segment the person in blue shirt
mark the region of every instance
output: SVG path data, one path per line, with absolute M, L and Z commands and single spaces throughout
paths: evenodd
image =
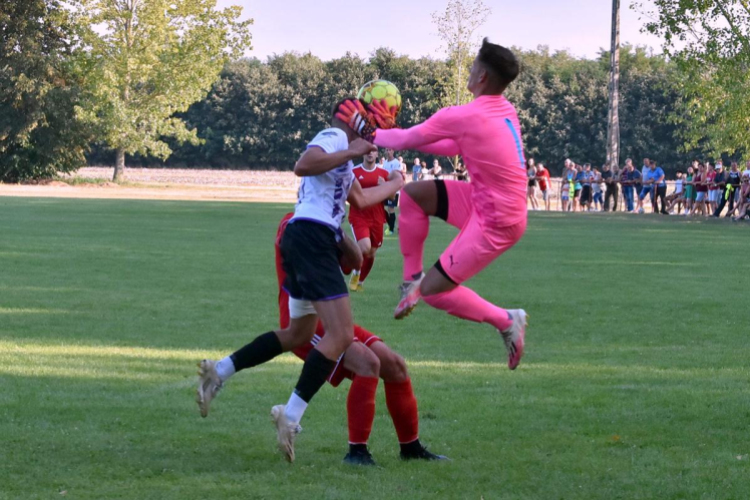
M 655 162 L 644 158 L 645 165 L 641 173 L 642 175 L 642 188 L 639 195 L 639 204 L 638 213 L 644 213 L 644 206 L 643 202 L 647 195 L 649 196 L 652 206 L 652 211 L 656 211 L 654 203 L 655 185 L 652 177 L 652 173 L 655 168 Z
M 649 178 L 653 186 L 652 191 L 653 207 L 654 213 L 660 213 L 668 216 L 668 212 L 666 208 L 666 200 L 667 184 L 665 180 L 665 174 L 662 168 L 657 166 L 656 161 L 652 159 L 651 164 L 651 169 L 649 173 Z M 661 209 L 659 209 L 659 199 L 661 202 Z
M 641 195 L 644 185 L 643 183 L 646 179 L 646 175 L 650 167 L 650 161 L 648 158 L 644 158 L 643 163 L 643 167 L 639 173 L 641 174 L 640 179 L 635 185 L 635 193 L 634 195 L 637 201 L 637 205 L 636 210 L 639 214 L 644 212 L 643 205 L 643 198 Z
M 415 182 L 421 180 L 423 176 L 423 172 L 421 164 L 419 158 L 415 158 L 413 167 L 412 168 L 412 180 Z
M 583 166 L 579 164 L 575 166 L 576 172 L 574 190 L 574 202 L 573 211 L 578 211 L 580 206 L 580 200 L 582 188 L 583 174 Z
M 592 186 L 591 186 L 594 175 L 591 169 L 591 164 L 589 163 L 584 164 L 584 169 L 581 173 L 580 180 L 582 186 L 580 200 L 581 211 L 590 210 L 590 206 L 592 201 Z

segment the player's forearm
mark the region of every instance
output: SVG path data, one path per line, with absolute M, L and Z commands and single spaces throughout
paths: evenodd
M 356 209 L 361 210 L 376 204 L 381 203 L 387 199 L 392 198 L 403 186 L 403 182 L 398 180 L 392 180 L 373 187 L 350 192 L 348 199 L 349 203 Z
M 307 150 L 300 158 L 294 168 L 295 175 L 302 177 L 319 175 L 334 169 L 357 157 L 357 154 L 350 150 L 339 151 L 334 153 L 326 153 L 321 150 Z

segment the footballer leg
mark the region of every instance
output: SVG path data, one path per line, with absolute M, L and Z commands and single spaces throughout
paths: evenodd
M 378 339 L 368 344 L 369 349 L 376 355 L 380 363 L 380 376 L 384 382 L 387 406 L 396 431 L 400 446 L 400 457 L 405 460 L 449 460 L 446 456 L 431 453 L 419 440 L 419 421 L 417 400 L 414 394 L 411 381 L 404 358 L 390 348 L 383 342 Z
M 196 393 L 196 400 L 202 417 L 207 417 L 210 410 L 211 402 L 218 394 L 227 380 L 237 372 L 265 363 L 283 353 L 294 349 L 310 341 L 317 322 L 317 316 L 313 314 L 306 314 L 297 318 L 293 318 L 286 329 L 267 332 L 257 337 L 251 342 L 233 353 L 218 361 L 205 359 L 198 363 L 199 371 L 199 381 Z
M 467 183 L 456 181 L 432 180 L 409 183 L 404 189 L 401 198 L 401 206 L 399 224 L 405 231 L 399 233 L 400 249 L 404 259 L 403 282 L 400 288 L 401 298 L 394 314 L 395 319 L 401 319 L 409 315 L 421 299 L 420 290 L 421 281 L 424 277 L 423 268 L 423 249 L 429 230 L 429 216 L 437 217 L 460 229 L 469 218 L 471 203 L 471 186 Z
M 477 216 L 472 216 L 426 276 L 421 285 L 421 294 L 426 303 L 459 318 L 481 323 L 488 323 L 497 329 L 504 341 L 508 356 L 508 366 L 512 371 L 517 367 L 524 352 L 524 345 L 527 317 L 526 311 L 520 310 L 506 310 L 487 301 L 470 289 L 460 284 L 477 274 L 516 243 L 524 233 L 527 226 L 524 222 L 495 231 L 492 241 L 487 238 Z
M 353 342 L 346 351 L 343 360 L 344 368 L 354 374 L 347 398 L 347 415 L 349 439 L 349 450 L 343 460 L 346 464 L 355 465 L 376 465 L 367 445 L 371 432 L 375 415 L 375 399 L 380 373 L 380 362 L 377 356 L 360 342 Z
M 347 294 L 326 300 L 311 302 L 321 321 L 326 334 L 318 344 L 309 352 L 296 385 L 286 405 L 273 406 L 272 415 L 276 427 L 279 448 L 290 463 L 295 459 L 294 440 L 301 429 L 299 424 L 308 405 L 314 396 L 326 382 L 340 360 L 343 353 L 353 341 L 353 323 L 350 300 Z

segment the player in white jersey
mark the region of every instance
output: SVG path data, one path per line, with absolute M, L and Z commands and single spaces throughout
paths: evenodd
M 386 235 L 395 233 L 396 214 L 395 211 L 399 201 L 400 192 L 396 194 L 395 198 L 386 200 L 386 206 L 388 230 L 386 231 Z M 404 168 L 402 167 L 402 163 L 399 159 L 394 157 L 394 150 L 390 148 L 386 149 L 387 160 L 382 167 L 389 172 L 397 171 L 404 172 Z
M 340 267 L 342 263 L 355 268 L 362 267 L 362 254 L 357 245 L 341 232 L 341 224 L 347 199 L 354 205 L 363 208 L 369 204 L 380 203 L 403 187 L 403 177 L 398 174 L 390 175 L 388 181 L 368 190 L 366 196 L 352 173 L 352 160 L 378 149 L 356 135 L 366 125 L 359 121 L 351 123 L 357 132 L 336 116 L 341 106 L 356 106 L 359 102 L 347 98 L 334 108 L 332 127 L 322 131 L 310 142 L 294 168 L 294 173 L 302 178 L 294 215 L 289 222 L 280 245 L 287 277 L 283 287 L 289 295 L 290 324 L 287 328 L 270 331 L 257 337 L 249 344 L 219 361 L 203 360 L 200 364 L 197 400 L 202 416 L 206 417 L 210 403 L 227 379 L 238 371 L 262 364 L 285 352 L 310 343 L 319 318 L 327 334 L 307 356 L 298 382 L 287 404 L 272 407 L 272 415 L 277 428 L 279 447 L 290 462 L 294 460 L 294 438 L 300 430 L 299 423 L 309 402 L 326 381 L 353 340 L 353 323 L 347 287 Z

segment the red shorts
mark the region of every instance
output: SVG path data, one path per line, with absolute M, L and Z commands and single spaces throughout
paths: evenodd
M 362 219 L 350 219 L 350 223 L 356 241 L 359 241 L 365 238 L 370 238 L 372 248 L 380 248 L 383 243 L 383 236 L 384 232 L 383 227 L 384 222 L 369 221 Z
M 346 378 L 353 379 L 354 373 L 344 367 L 344 354 L 338 361 L 333 371 L 327 380 L 333 387 L 337 387 Z M 312 341 L 306 345 L 297 349 L 293 350 L 293 354 L 299 358 L 305 360 L 310 351 L 315 347 L 325 334 L 322 324 L 319 321 Z M 378 341 L 383 341 L 378 337 L 360 326 L 354 325 L 354 342 L 361 342 L 364 346 L 369 346 Z

